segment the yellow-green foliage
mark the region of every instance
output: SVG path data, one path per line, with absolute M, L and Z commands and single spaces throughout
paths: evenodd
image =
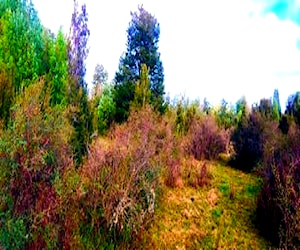
M 192 124 L 193 120 L 198 119 L 201 115 L 199 107 L 199 103 L 197 101 L 193 101 L 191 104 L 188 99 L 186 100 L 183 99 L 177 103 L 176 110 L 175 130 L 178 135 L 186 135 L 186 134 L 190 128 L 191 124 Z
M 246 174 L 240 171 L 232 169 L 228 167 L 216 164 L 208 164 L 208 169 L 212 178 L 208 185 L 196 189 L 186 185 L 175 189 L 165 188 L 154 220 L 153 225 L 144 238 L 142 248 L 147 249 L 255 249 L 271 249 L 270 244 L 261 237 L 252 220 L 256 207 L 256 198 L 261 186 L 259 179 L 251 174 Z M 197 164 L 201 165 L 204 163 L 198 162 Z M 189 180 L 185 177 L 184 182 Z
M 132 106 L 136 108 L 145 107 L 145 105 L 150 103 L 151 92 L 150 88 L 149 71 L 146 64 L 142 64 L 141 67 L 140 78 L 141 79 L 136 82 L 135 87 L 134 99 L 132 105 Z

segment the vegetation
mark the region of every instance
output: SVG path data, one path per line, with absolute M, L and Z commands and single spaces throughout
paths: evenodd
M 119 122 L 126 120 L 129 114 L 130 103 L 134 98 L 135 87 L 134 86 L 140 77 L 141 66 L 145 64 L 149 70 L 150 85 L 151 95 L 150 102 L 157 111 L 164 112 L 164 102 L 163 98 L 164 94 L 164 76 L 162 63 L 160 59 L 160 55 L 158 51 L 158 44 L 160 33 L 160 29 L 159 24 L 154 16 L 153 16 L 141 6 L 137 12 L 131 13 L 132 19 L 127 30 L 127 50 L 124 56 L 120 58 L 119 70 L 116 72 L 115 79 L 116 84 L 115 87 L 115 100 L 117 108 L 116 115 L 116 120 Z
M 281 113 L 278 90 L 274 91 L 273 99 L 262 99 L 259 103 L 249 107 L 244 96 L 234 106 L 222 100 L 220 106 L 212 106 L 205 100 L 203 105 L 183 98 L 172 105 L 164 100 L 163 68 L 158 51 L 159 25 L 156 19 L 142 7 L 133 13 L 128 30 L 127 52 L 121 59 L 114 83 L 107 82 L 107 73 L 102 65 L 96 65 L 93 81 L 94 87 L 93 94 L 88 97 L 88 85 L 85 79 L 89 32 L 87 8 L 74 1 L 74 10 L 71 20 L 70 35 L 64 35 L 61 29 L 55 35 L 42 26 L 31 1 L 8 0 L 0 2 L 0 212 L 0 249 L 163 249 L 167 248 L 214 249 L 232 248 L 263 249 L 275 248 L 286 249 L 298 249 L 300 241 L 300 93 L 294 93 L 288 100 L 285 114 Z
M 261 184 L 260 179 L 251 174 L 247 174 L 220 164 L 209 164 L 208 169 L 212 177 L 208 184 L 203 187 L 196 189 L 188 185 L 178 188 L 165 188 L 164 191 L 166 199 L 162 200 L 155 214 L 152 227 L 145 235 L 143 242 L 144 246 L 153 249 L 236 249 L 244 248 L 249 249 L 270 249 L 271 245 L 261 236 L 253 223 L 256 207 L 256 197 L 260 189 Z M 198 168 L 204 163 L 195 161 L 192 168 Z M 187 163 L 183 168 L 188 168 L 190 163 Z

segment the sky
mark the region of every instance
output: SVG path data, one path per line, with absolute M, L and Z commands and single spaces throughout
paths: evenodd
M 118 67 L 120 57 L 126 49 L 127 29 L 131 19 L 130 12 L 137 10 L 138 5 L 143 4 L 144 8 L 156 17 L 161 29 L 159 45 L 165 76 L 165 91 L 172 98 L 182 96 L 202 101 L 206 97 L 211 104 L 216 105 L 223 99 L 234 104 L 240 97 L 245 96 L 249 104 L 257 102 L 262 98 L 269 98 L 273 96 L 274 88 L 278 89 L 283 110 L 288 96 L 300 90 L 300 0 L 175 0 L 171 1 L 153 0 L 79 0 L 79 3 L 86 3 L 89 20 L 88 24 L 91 32 L 89 43 L 90 50 L 87 62 L 87 71 L 86 80 L 90 85 L 96 63 L 102 64 L 108 72 L 111 81 Z M 62 27 L 64 32 L 68 35 L 73 7 L 73 0 L 32 0 L 44 25 L 55 33 Z

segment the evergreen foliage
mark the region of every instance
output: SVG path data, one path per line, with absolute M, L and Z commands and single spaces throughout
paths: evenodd
M 112 90 L 112 86 L 108 85 L 104 86 L 104 87 L 102 95 L 101 95 L 98 107 L 98 132 L 102 135 L 104 135 L 108 130 L 114 119 L 115 114 L 116 110 L 115 104 L 113 99 Z
M 279 94 L 278 89 L 276 89 L 274 90 L 273 101 L 273 113 L 272 111 L 273 115 L 273 119 L 277 121 L 279 121 L 282 113 L 281 108 L 279 97 Z
M 1 29 L 0 34 L 0 57 L 1 79 L 2 84 L 1 91 L 1 95 L 5 97 L 0 105 L 0 116 L 4 121 L 6 125 L 9 118 L 9 110 L 13 103 L 16 96 L 33 81 L 45 73 L 42 62 L 43 48 L 43 41 L 42 36 L 43 32 L 43 28 L 38 18 L 37 13 L 31 1 L 23 1 L 12 0 L 8 1 L 0 1 L 0 23 Z
M 151 94 L 151 102 L 155 109 L 163 112 L 165 108 L 163 99 L 164 93 L 164 76 L 162 63 L 160 59 L 160 55 L 158 51 L 158 46 L 160 31 L 159 25 L 155 17 L 148 12 L 142 6 L 139 7 L 137 12 L 131 13 L 132 19 L 127 30 L 127 50 L 124 56 L 121 57 L 118 71 L 115 76 L 116 87 L 115 90 L 115 100 L 117 109 L 116 116 L 117 121 L 127 120 L 130 103 L 134 99 L 135 83 L 139 80 L 142 64 L 146 64 L 149 69 L 149 73 Z
M 295 122 L 300 126 L 300 92 L 296 92 L 296 93 L 290 96 L 289 97 L 287 102 L 286 113 L 288 115 L 294 118 Z

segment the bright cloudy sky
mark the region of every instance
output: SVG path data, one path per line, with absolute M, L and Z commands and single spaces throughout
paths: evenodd
M 109 74 L 109 79 L 113 78 L 118 66 L 120 56 L 126 49 L 126 30 L 131 19 L 130 11 L 136 11 L 138 5 L 143 4 L 145 9 L 154 15 L 160 24 L 161 32 L 159 48 L 165 72 L 165 90 L 172 98 L 177 95 L 184 95 L 193 99 L 206 97 L 211 103 L 216 104 L 223 98 L 230 102 L 235 102 L 244 94 L 249 103 L 257 102 L 260 98 L 272 96 L 274 89 L 278 88 L 283 109 L 288 96 L 300 89 L 300 0 L 175 0 L 171 1 L 153 0 L 81 0 L 86 3 L 89 16 L 89 26 L 91 33 L 89 44 L 90 50 L 87 66 L 87 81 L 91 82 L 94 69 L 97 63 L 103 64 Z M 33 0 L 43 24 L 56 33 L 61 25 L 64 31 L 68 32 L 73 7 L 73 0 Z

